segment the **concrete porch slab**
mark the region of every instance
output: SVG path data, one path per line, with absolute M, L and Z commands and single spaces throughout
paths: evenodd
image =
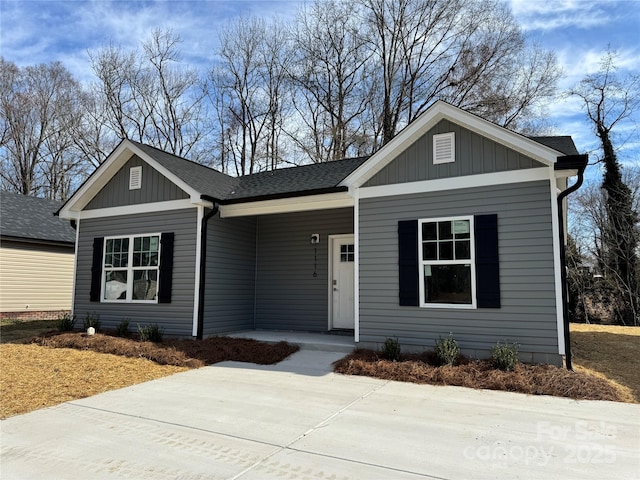
M 266 342 L 275 343 L 283 341 L 298 345 L 303 349 L 350 353 L 356 346 L 353 335 L 348 335 L 324 333 L 312 333 L 284 331 L 277 331 L 249 330 L 248 331 L 232 332 L 224 335 L 236 338 L 248 338 Z

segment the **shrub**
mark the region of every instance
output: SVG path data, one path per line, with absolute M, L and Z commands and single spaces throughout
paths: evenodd
M 499 342 L 491 349 L 491 357 L 494 367 L 504 371 L 512 371 L 518 362 L 518 345 L 506 343 L 502 344 Z
M 384 343 L 382 349 L 381 353 L 382 357 L 388 360 L 393 361 L 399 361 L 401 354 L 401 347 L 397 338 L 387 338 Z
M 99 317 L 99 315 L 95 313 L 91 314 L 87 314 L 83 322 L 83 330 L 86 331 L 89 327 L 93 327 L 97 333 L 100 329 L 101 323 Z
M 164 328 L 158 326 L 158 324 L 141 326 L 138 323 L 138 330 L 139 336 L 141 341 L 149 341 L 157 343 L 161 343 L 163 339 Z
M 445 338 L 440 337 L 435 346 L 434 351 L 435 354 L 442 365 L 454 365 L 460 354 L 460 349 L 455 339 L 454 340 L 450 333 L 449 337 Z
M 117 325 L 116 330 L 116 335 L 119 337 L 128 338 L 130 335 L 129 325 L 129 321 L 126 319 L 124 319 Z
M 70 314 L 66 313 L 57 318 L 56 322 L 56 326 L 58 330 L 63 332 L 68 331 L 72 331 L 74 328 L 76 320 L 75 316 L 71 316 Z

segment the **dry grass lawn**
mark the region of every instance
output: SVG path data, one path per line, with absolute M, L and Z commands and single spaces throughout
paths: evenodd
M 51 324 L 23 322 L 4 322 L 0 327 L 0 419 L 38 409 L 155 379 L 193 368 L 228 360 L 268 364 L 277 363 L 296 351 L 300 348 L 285 342 L 269 344 L 252 340 L 215 337 L 201 341 L 187 340 L 170 340 L 157 344 L 99 334 L 92 336 L 77 332 L 57 334 L 50 332 Z M 35 333 L 46 333 L 34 337 Z
M 604 325 L 582 324 L 571 324 L 571 337 L 574 369 L 579 372 L 583 372 L 604 378 L 619 386 L 621 392 L 629 401 L 640 403 L 640 327 L 631 327 Z
M 186 367 L 159 365 L 152 361 L 141 358 L 126 358 L 121 356 L 63 348 L 59 349 L 44 347 L 33 344 L 13 344 L 8 343 L 0 345 L 0 419 L 42 408 L 155 379 L 187 370 Z

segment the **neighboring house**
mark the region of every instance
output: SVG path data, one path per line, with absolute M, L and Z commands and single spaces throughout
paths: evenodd
M 78 235 L 74 313 L 98 313 L 104 326 L 116 326 L 123 318 L 139 324 L 156 323 L 168 334 L 201 337 L 238 330 L 257 329 L 315 332 L 347 331 L 361 347 L 379 347 L 388 337 L 397 337 L 405 350 L 432 349 L 437 338 L 452 334 L 467 354 L 483 357 L 497 341 L 518 342 L 523 360 L 559 364 L 564 353 L 559 194 L 567 185 L 566 178 L 585 166 L 586 156 L 579 156 L 570 137 L 526 138 L 443 102 L 437 102 L 373 156 L 277 170 L 235 178 L 142 144 L 124 140 L 60 210 L 60 217 L 77 221 Z
M 31 319 L 51 319 L 71 310 L 74 269 L 74 258 L 76 234 L 69 221 L 55 216 L 56 211 L 63 205 L 59 202 L 2 191 L 0 195 L 0 318 Z

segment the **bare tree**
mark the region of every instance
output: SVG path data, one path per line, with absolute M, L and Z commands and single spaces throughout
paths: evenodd
M 71 134 L 74 125 L 79 121 L 80 113 L 75 96 L 80 87 L 69 72 L 58 62 L 21 68 L 0 58 L 0 109 L 1 127 L 0 160 L 2 164 L 0 175 L 4 188 L 23 194 L 65 199 L 69 193 L 82 160 L 74 149 Z
M 87 101 L 87 105 L 97 106 L 101 117 L 98 121 L 107 128 L 116 139 L 127 138 L 147 143 L 169 152 L 197 160 L 205 153 L 202 146 L 206 132 L 203 104 L 205 93 L 202 83 L 196 70 L 182 66 L 179 48 L 180 38 L 170 30 L 155 30 L 148 41 L 144 42 L 141 50 L 125 51 L 120 47 L 110 45 L 89 54 L 93 70 L 99 80 L 93 86 L 94 101 Z M 104 138 L 104 133 L 94 131 L 93 142 L 86 150 L 96 150 L 101 144 L 95 138 Z M 103 152 L 103 159 L 108 152 Z
M 295 36 L 296 68 L 292 70 L 292 76 L 301 98 L 298 102 L 301 121 L 308 127 L 295 137 L 297 145 L 315 162 L 345 158 L 357 143 L 362 125 L 361 115 L 365 112 L 370 95 L 368 90 L 369 58 L 371 54 L 364 38 L 358 33 L 360 22 L 357 16 L 358 5 L 352 1 L 341 2 L 336 0 L 321 1 L 316 0 L 311 6 L 304 8 L 299 12 Z
M 212 89 L 211 98 L 217 113 L 219 135 L 218 149 L 224 166 L 228 168 L 232 165 L 235 175 L 243 175 L 274 167 L 283 162 L 281 136 L 285 120 L 285 70 L 289 67 L 290 53 L 287 47 L 287 36 L 283 26 L 274 21 L 268 28 L 264 20 L 255 18 L 241 18 L 222 32 L 220 36 L 221 45 L 218 64 L 209 72 Z
M 507 6 L 496 0 L 363 0 L 366 7 L 365 23 L 369 26 L 368 34 L 380 74 L 380 119 L 383 143 L 387 143 L 401 127 L 414 120 L 436 99 L 442 99 L 511 128 L 517 127 L 524 117 L 533 115 L 541 100 L 553 95 L 559 74 L 554 56 L 538 48 L 527 49 L 523 36 Z
M 626 325 L 640 325 L 640 295 L 638 279 L 638 265 L 637 250 L 640 239 L 637 226 L 638 218 L 631 189 L 624 181 L 611 132 L 622 122 L 630 118 L 640 105 L 640 77 L 632 75 L 621 78 L 616 74 L 615 62 L 616 54 L 609 50 L 602 60 L 601 68 L 598 73 L 586 76 L 570 93 L 582 100 L 588 119 L 591 123 L 600 142 L 603 156 L 604 172 L 602 185 L 605 195 L 605 220 L 600 229 L 602 253 L 600 257 L 607 276 L 617 288 L 621 302 L 616 311 L 619 323 Z

